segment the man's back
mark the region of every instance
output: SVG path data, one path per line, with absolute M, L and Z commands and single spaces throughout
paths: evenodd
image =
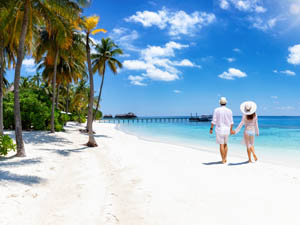
M 216 132 L 224 132 L 228 133 L 230 132 L 230 128 L 233 123 L 232 111 L 225 106 L 223 106 L 216 108 L 214 111 L 212 123 L 216 126 Z

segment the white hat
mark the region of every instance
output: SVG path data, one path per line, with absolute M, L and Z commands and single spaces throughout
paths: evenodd
M 251 101 L 245 101 L 247 102 L 243 102 L 240 106 L 240 109 L 243 114 L 248 115 L 254 114 L 256 112 L 257 106 L 255 102 Z
M 227 99 L 225 97 L 221 97 L 219 103 L 222 105 L 227 104 Z

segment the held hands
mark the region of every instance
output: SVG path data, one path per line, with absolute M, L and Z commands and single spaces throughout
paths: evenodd
M 209 133 L 212 134 L 213 133 L 213 129 L 211 127 Z
M 237 133 L 233 130 L 231 130 L 230 134 L 233 135 L 235 135 Z

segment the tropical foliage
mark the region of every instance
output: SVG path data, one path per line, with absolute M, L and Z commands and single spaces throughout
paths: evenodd
M 87 130 L 89 134 L 88 146 L 92 147 L 97 146 L 93 133 L 93 114 L 96 119 L 101 118 L 102 114 L 98 109 L 103 85 L 106 65 L 115 75 L 122 64 L 114 57 L 124 52 L 110 39 L 102 39 L 101 44 L 96 46 L 90 37 L 100 32 L 106 33 L 105 29 L 96 29 L 99 21 L 99 16 L 81 17 L 82 8 L 89 4 L 90 0 L 11 0 L 7 1 L 0 1 L 0 136 L 4 129 L 15 129 L 17 156 L 26 156 L 22 134 L 22 130 L 49 130 L 53 132 L 62 130 L 67 121 L 71 120 L 83 123 L 87 120 Z M 37 68 L 37 72 L 34 76 L 21 77 L 21 68 L 25 55 L 34 58 Z M 96 101 L 94 95 L 94 83 L 93 76 L 97 71 L 102 77 L 101 89 L 96 110 L 94 108 Z M 13 82 L 9 83 L 4 77 L 6 70 L 12 68 L 15 72 Z M 96 54 L 91 54 L 91 48 L 96 48 Z

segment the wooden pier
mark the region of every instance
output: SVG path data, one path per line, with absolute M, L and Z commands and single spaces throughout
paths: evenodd
M 168 123 L 179 122 L 188 122 L 190 117 L 160 117 L 144 118 L 140 117 L 142 118 L 123 119 L 123 118 L 118 119 L 114 118 L 108 118 L 102 119 L 101 118 L 100 123 L 149 123 L 164 122 Z

